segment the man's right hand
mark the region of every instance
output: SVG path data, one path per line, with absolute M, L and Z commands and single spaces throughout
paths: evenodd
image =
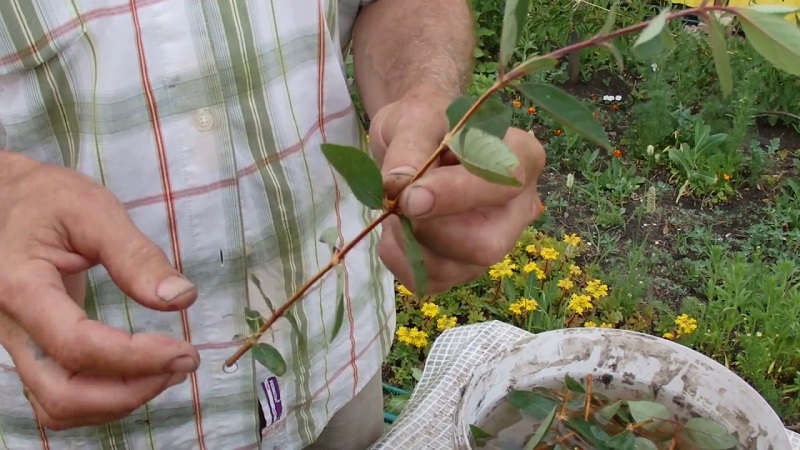
M 86 270 L 98 264 L 104 265 L 117 286 L 129 297 L 148 308 L 163 311 L 175 311 L 189 307 L 197 299 L 197 290 L 171 264 L 163 252 L 137 229 L 118 200 L 106 189 L 75 171 L 37 162 L 17 154 L 0 151 L 0 343 L 10 354 L 38 419 L 43 426 L 56 430 L 107 423 L 124 417 L 168 388 L 181 382 L 199 366 L 199 353 L 190 343 L 159 334 L 132 334 L 88 319 L 83 308 L 86 285 Z

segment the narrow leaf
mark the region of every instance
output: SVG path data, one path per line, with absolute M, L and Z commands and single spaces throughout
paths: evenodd
M 334 226 L 323 231 L 320 236 L 319 241 L 322 243 L 327 245 L 332 254 L 333 254 L 337 247 L 336 248 L 338 237 L 338 229 Z
M 466 127 L 478 128 L 501 139 L 504 138 L 512 121 L 512 111 L 510 107 L 494 97 L 488 99 L 474 111 L 464 125 Z M 449 122 L 450 129 L 453 129 L 472 106 L 477 101 L 477 97 L 467 96 L 461 96 L 452 102 L 449 106 L 446 112 Z
M 337 277 L 337 281 L 336 294 L 337 304 L 335 320 L 331 336 L 331 342 L 334 340 L 340 331 L 343 323 L 345 309 L 345 305 L 343 292 L 344 288 L 344 273 L 341 265 L 336 265 L 335 269 Z
M 250 278 L 252 283 L 256 286 L 259 292 L 266 304 L 269 310 L 274 314 L 275 310 L 272 302 L 269 298 L 265 293 L 263 289 L 260 281 L 254 274 L 250 274 Z
M 761 13 L 772 14 L 776 14 L 782 16 L 797 12 L 800 12 L 800 6 L 790 5 L 756 5 L 748 5 L 748 9 L 756 11 Z
M 715 16 L 709 15 L 709 26 L 708 30 L 709 36 L 709 43 L 711 48 L 716 68 L 724 98 L 732 92 L 733 86 L 732 71 L 725 38 L 724 29 Z
M 615 61 L 620 71 L 620 72 L 624 72 L 624 59 L 621 53 L 617 47 L 610 41 L 607 41 L 599 44 L 599 46 L 603 47 L 609 51 L 615 59 Z
M 634 450 L 659 450 L 655 443 L 648 439 L 643 437 L 638 436 L 634 440 Z
M 626 430 L 612 437 L 607 441 L 605 443 L 608 448 L 618 450 L 633 450 L 634 448 L 635 437 L 630 430 Z
M 521 84 L 516 88 L 539 107 L 549 113 L 559 123 L 564 127 L 575 131 L 585 138 L 600 145 L 609 150 L 613 150 L 602 126 L 585 104 L 559 88 L 546 84 L 530 82 Z
M 517 157 L 501 139 L 478 128 L 465 128 L 457 132 L 449 142 L 450 148 L 463 166 L 470 172 L 492 183 L 513 186 L 521 186 L 520 182 L 512 175 L 512 171 L 520 164 Z
M 413 229 L 411 221 L 404 216 L 400 216 L 400 219 L 404 234 L 404 246 L 407 258 L 410 264 L 414 280 L 414 292 L 418 297 L 422 297 L 425 293 L 427 289 L 427 274 L 424 263 L 422 248 L 413 233 Z
M 674 41 L 666 26 L 667 22 L 667 17 L 670 11 L 669 8 L 664 8 L 661 13 L 651 20 L 648 25 L 639 36 L 633 46 L 633 51 L 636 56 L 641 59 L 652 59 L 664 50 L 671 47 Z
M 281 376 L 286 373 L 287 366 L 281 354 L 271 345 L 264 343 L 259 343 L 252 347 L 253 356 L 256 360 L 271 372 L 277 376 Z
M 518 410 L 523 413 L 538 419 L 544 418 L 553 407 L 557 406 L 559 402 L 552 398 L 531 391 L 513 390 L 506 396 L 507 401 Z
M 581 419 L 573 419 L 566 422 L 566 426 L 574 431 L 587 441 L 595 446 L 595 448 L 602 448 L 606 442 L 610 439 L 610 436 L 599 426 Z
M 607 422 L 612 420 L 619 410 L 622 403 L 621 401 L 617 401 L 613 403 L 604 407 L 597 412 L 598 415 Z
M 800 76 L 800 28 L 776 14 L 761 12 L 757 9 L 748 7 L 749 8 L 736 8 L 736 13 L 739 17 L 741 26 L 745 33 L 745 37 L 752 47 L 768 61 L 776 67 L 794 75 Z
M 251 333 L 256 333 L 266 321 L 260 313 L 247 307 L 245 309 L 245 320 Z
M 565 375 L 565 384 L 568 389 L 573 392 L 580 393 L 585 393 L 585 389 L 581 383 L 574 378 L 568 375 Z
M 358 148 L 325 143 L 321 145 L 323 154 L 336 170 L 344 179 L 356 198 L 364 205 L 372 209 L 381 209 L 383 205 L 384 194 L 383 185 L 383 180 L 380 170 L 372 158 L 366 153 Z
M 598 36 L 604 36 L 610 33 L 614 26 L 616 20 L 616 16 L 618 7 L 618 2 L 615 1 L 612 5 L 610 9 L 609 14 L 604 25 L 600 31 Z
M 501 34 L 500 51 L 500 63 L 503 67 L 507 65 L 511 58 L 517 45 L 521 31 L 525 24 L 530 4 L 530 0 L 506 0 L 503 23 Z
M 541 441 L 547 433 L 554 420 L 557 409 L 557 406 L 554 406 L 544 420 L 539 426 L 536 431 L 527 443 L 524 450 L 533 450 Z
M 711 420 L 703 418 L 692 418 L 687 421 L 684 429 L 689 438 L 700 448 L 711 450 L 725 450 L 734 448 L 739 445 L 739 440 L 737 435 L 728 431 L 724 426 Z
M 531 58 L 518 65 L 515 69 L 520 71 L 527 75 L 530 75 L 541 71 L 555 68 L 558 62 L 558 60 L 554 58 L 545 58 L 540 56 Z

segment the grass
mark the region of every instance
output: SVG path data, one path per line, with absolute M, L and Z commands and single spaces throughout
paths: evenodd
M 505 98 L 515 108 L 514 125 L 534 132 L 545 145 L 549 162 L 539 186 L 547 210 L 521 238 L 515 251 L 480 279 L 419 303 L 397 286 L 398 336 L 384 368 L 384 382 L 411 390 L 423 367 L 426 353 L 436 336 L 450 326 L 500 319 L 534 332 L 573 326 L 611 326 L 668 337 L 710 356 L 739 374 L 762 394 L 790 428 L 800 425 L 800 230 L 800 79 L 774 70 L 741 39 L 729 40 L 730 58 L 734 67 L 735 92 L 727 99 L 719 92 L 710 52 L 702 29 L 678 23 L 672 25 L 677 45 L 657 61 L 638 61 L 630 55 L 630 39 L 618 43 L 627 62 L 622 73 L 611 55 L 602 50 L 584 52 L 578 64 L 565 65 L 543 76 L 595 107 L 618 151 L 609 154 L 583 141 L 510 93 Z M 520 58 L 564 46 L 576 37 L 587 36 L 602 28 L 610 2 L 585 3 L 547 2 L 534 2 Z M 480 43 L 474 52 L 478 61 L 470 91 L 475 94 L 493 82 L 502 13 L 491 0 L 472 0 Z M 631 1 L 622 11 L 617 27 L 633 23 L 653 13 L 650 5 Z M 394 398 L 391 409 L 399 411 L 403 403 Z

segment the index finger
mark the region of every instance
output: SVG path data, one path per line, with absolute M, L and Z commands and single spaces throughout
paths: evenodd
M 199 363 L 199 353 L 190 343 L 164 335 L 147 333 L 134 334 L 88 319 L 85 312 L 66 294 L 59 272 L 52 266 L 43 262 L 38 264 L 29 263 L 8 291 L 0 293 L 0 300 L 11 319 L 27 332 L 32 340 L 31 345 L 41 346 L 40 358 L 50 357 L 67 370 L 106 376 L 142 376 L 180 372 L 195 371 Z
M 510 128 L 504 140 L 510 149 L 517 155 L 520 164 L 513 172 L 514 177 L 522 183 L 520 187 L 501 185 L 487 181 L 467 171 L 462 165 L 444 166 L 431 169 L 404 191 L 399 204 L 404 215 L 414 219 L 428 219 L 470 212 L 482 207 L 501 206 L 507 203 L 535 183 L 543 171 L 545 163 L 545 155 L 543 147 L 532 135 L 519 129 Z

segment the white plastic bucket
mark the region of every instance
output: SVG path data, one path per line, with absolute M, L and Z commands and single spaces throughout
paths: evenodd
M 690 412 L 718 421 L 739 433 L 741 444 L 748 450 L 784 450 L 792 448 L 783 424 L 769 404 L 741 378 L 712 359 L 675 342 L 632 331 L 598 328 L 571 328 L 541 333 L 523 341 L 517 346 L 488 360 L 475 370 L 465 388 L 455 414 L 455 449 L 470 449 L 470 424 L 481 424 L 501 403 L 510 390 L 535 387 L 559 387 L 567 374 L 585 384 L 587 374 L 593 374 L 593 391 L 628 399 L 653 399 L 666 405 L 677 405 L 670 410 L 688 417 Z

